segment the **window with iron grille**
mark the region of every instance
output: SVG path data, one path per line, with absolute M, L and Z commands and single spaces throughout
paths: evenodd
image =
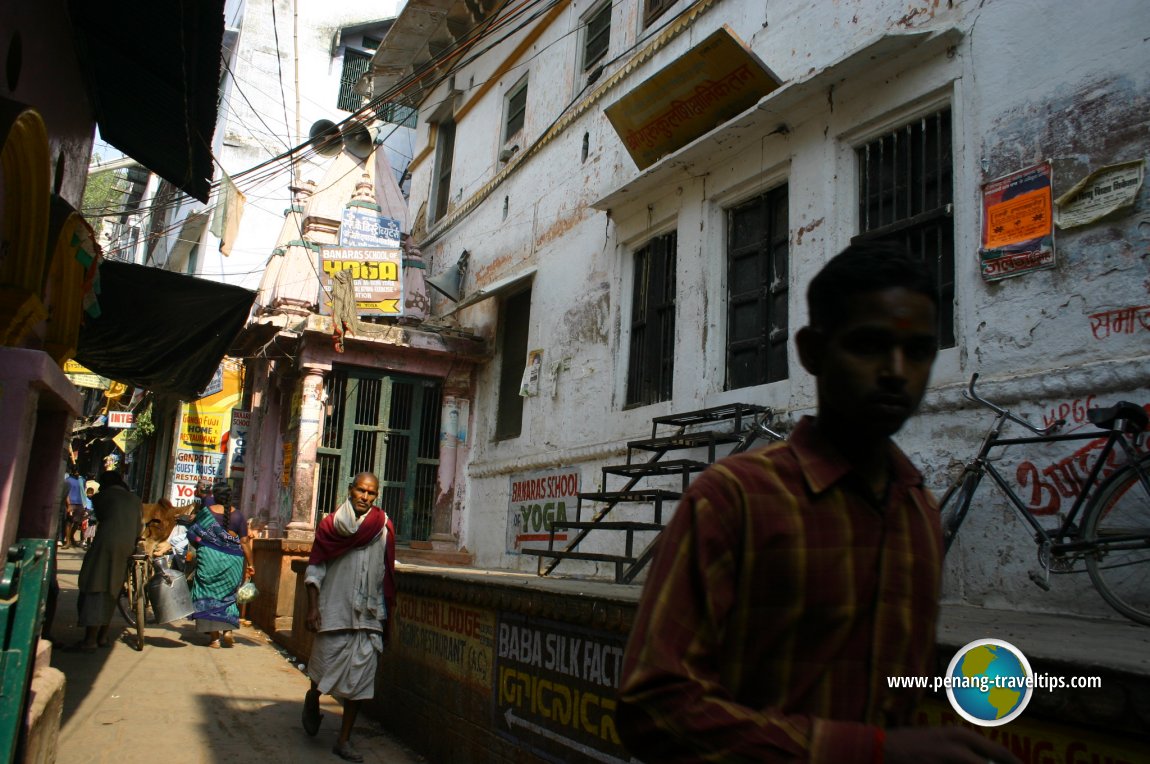
M 788 187 L 784 185 L 745 203 L 728 210 L 727 263 L 728 297 L 727 354 L 727 389 L 734 389 L 787 379 L 789 238 L 788 233 Z
M 431 210 L 430 215 L 432 221 L 438 221 L 446 212 L 449 204 L 456 123 L 450 120 L 439 123 L 436 133 L 436 145 L 435 174 L 433 180 L 434 187 L 432 196 L 434 204 Z
M 508 141 L 524 127 L 528 84 L 525 80 L 509 94 L 507 102 L 505 126 L 503 138 L 504 142 Z
M 670 233 L 653 239 L 635 253 L 626 406 L 640 406 L 671 399 L 674 363 L 677 233 Z
M 379 119 L 390 124 L 394 124 L 403 127 L 413 128 L 416 127 L 418 113 L 416 109 L 399 103 L 389 102 L 381 105 L 377 110 L 376 114 Z
M 586 70 L 590 68 L 607 54 L 609 47 L 612 6 L 611 2 L 605 2 L 587 18 L 583 44 L 583 69 Z
M 526 365 L 530 319 L 531 291 L 527 290 L 505 298 L 501 307 L 501 320 L 499 396 L 494 439 L 499 440 L 517 437 L 522 433 L 523 397 L 519 395 L 521 381 Z
M 370 62 L 370 55 L 348 48 L 344 49 L 343 67 L 337 107 L 342 110 L 352 112 L 358 110 L 363 104 L 366 99 L 355 91 L 355 86 L 359 79 L 368 69 Z
M 940 348 L 953 347 L 955 343 L 954 322 L 954 295 L 953 166 L 951 111 L 947 108 L 915 120 L 857 149 L 859 168 L 859 204 L 860 232 L 855 241 L 888 241 L 904 248 L 913 256 L 924 260 L 935 281 L 939 296 L 938 336 Z
M 432 517 L 439 461 L 438 452 L 442 390 L 440 381 L 435 379 L 374 373 L 368 370 L 336 368 L 326 376 L 324 387 L 327 399 L 321 441 L 317 449 L 317 518 L 334 511 L 347 496 L 347 487 L 359 472 L 372 471 L 379 479 L 380 493 L 376 503 L 392 517 L 398 541 L 429 540 L 432 530 Z
M 649 26 L 670 7 L 677 1 L 675 0 L 645 0 L 644 5 L 644 26 Z

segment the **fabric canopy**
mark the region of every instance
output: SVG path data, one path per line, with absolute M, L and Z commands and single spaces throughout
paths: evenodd
M 80 330 L 76 361 L 99 375 L 157 392 L 174 393 L 184 399 L 194 399 L 208 385 L 228 348 L 248 318 L 256 293 L 247 289 L 149 267 L 105 260 L 100 265 L 99 317 L 86 316 Z
M 69 9 L 80 61 L 89 78 L 89 88 L 102 138 L 200 201 L 207 203 L 213 171 L 211 145 L 216 122 L 224 30 L 224 0 L 199 0 L 177 3 L 148 0 L 118 0 L 114 3 L 69 0 Z

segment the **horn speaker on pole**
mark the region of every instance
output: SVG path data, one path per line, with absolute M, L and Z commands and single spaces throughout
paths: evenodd
M 329 157 L 334 156 L 342 150 L 344 139 L 339 129 L 335 123 L 330 120 L 322 119 L 315 122 L 309 130 L 309 144 L 313 146 L 318 154 Z
M 469 252 L 465 250 L 457 261 L 445 271 L 435 276 L 426 279 L 426 283 L 452 301 L 458 302 L 462 294 L 462 288 L 468 265 Z

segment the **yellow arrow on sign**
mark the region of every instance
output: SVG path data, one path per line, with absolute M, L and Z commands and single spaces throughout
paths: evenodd
M 377 302 L 357 302 L 357 308 L 365 310 L 378 310 L 384 313 L 398 315 L 400 312 L 398 299 L 385 299 Z

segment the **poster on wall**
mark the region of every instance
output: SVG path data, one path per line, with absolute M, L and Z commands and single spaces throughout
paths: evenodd
M 1055 201 L 1055 222 L 1059 228 L 1064 229 L 1085 225 L 1095 222 L 1118 210 L 1132 206 L 1143 182 L 1144 172 L 1144 160 L 1139 160 L 1103 167 L 1085 177 Z
M 570 520 L 577 505 L 581 474 L 577 468 L 567 468 L 562 470 L 540 471 L 511 476 L 506 541 L 506 552 L 517 555 L 525 549 L 548 549 L 552 522 Z M 556 531 L 554 541 L 556 548 L 560 548 L 567 543 L 569 536 L 567 529 Z
M 984 184 L 982 190 L 982 232 L 979 256 L 981 274 L 986 281 L 994 281 L 1056 266 L 1052 206 L 1052 173 L 1050 163 L 1044 162 Z
M 614 717 L 626 635 L 578 627 L 504 611 L 500 612 L 496 638 L 494 725 L 498 734 L 528 748 L 547 761 L 576 761 L 626 762 L 632 760 L 623 747 L 616 729 Z

